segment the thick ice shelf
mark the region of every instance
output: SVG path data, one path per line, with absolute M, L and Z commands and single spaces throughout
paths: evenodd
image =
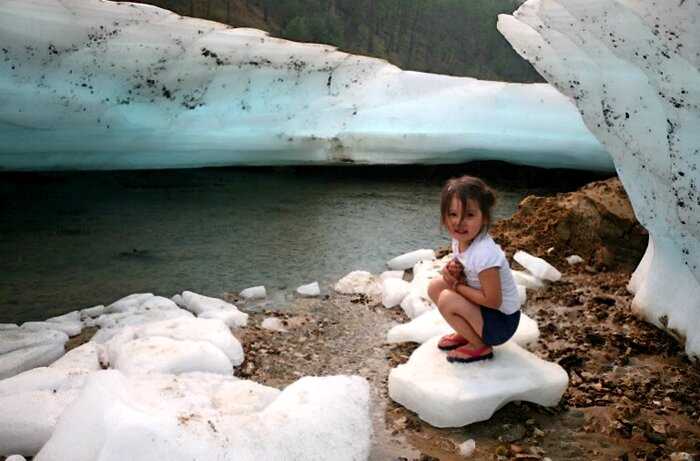
M 183 17 L 149 5 L 91 0 L 5 0 L 0 7 L 0 168 L 14 170 L 164 168 L 228 165 L 454 163 L 480 159 L 498 159 L 520 164 L 613 171 L 610 156 L 585 126 L 574 105 L 548 84 L 513 84 L 404 71 L 382 60 L 347 54 L 329 46 L 297 43 L 268 37 L 264 32 L 251 29 L 234 29 L 219 23 Z

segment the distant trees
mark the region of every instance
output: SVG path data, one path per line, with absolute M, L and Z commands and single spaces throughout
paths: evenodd
M 298 41 L 332 44 L 345 51 L 380 57 L 406 69 L 457 75 L 465 75 L 485 79 L 528 82 L 542 80 L 529 64 L 518 56 L 495 28 L 498 13 L 510 13 L 521 4 L 523 0 L 152 0 L 151 3 L 185 14 L 229 23 L 236 26 L 261 27 L 278 36 Z
M 318 14 L 312 15 L 302 15 L 294 16 L 287 24 L 281 32 L 282 37 L 298 41 L 331 44 L 339 47 L 343 47 L 343 30 L 342 23 L 339 18 L 332 16 L 325 16 Z

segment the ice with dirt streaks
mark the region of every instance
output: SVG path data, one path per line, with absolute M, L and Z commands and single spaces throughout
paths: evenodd
M 383 60 L 344 53 L 331 46 L 299 43 L 270 37 L 264 32 L 184 17 L 150 5 L 92 0 L 3 0 L 0 7 L 0 168 L 14 170 L 170 168 L 234 165 L 463 163 L 472 160 L 503 160 L 519 164 L 612 171 L 611 158 L 585 126 L 572 103 L 547 84 L 515 84 L 400 70 Z
M 528 0 L 512 16 L 500 15 L 498 27 L 520 55 L 529 60 L 550 83 L 576 104 L 587 126 L 612 155 L 616 170 L 629 197 L 637 219 L 649 232 L 648 248 L 628 286 L 635 295 L 632 307 L 636 313 L 685 342 L 685 351 L 692 356 L 700 356 L 700 188 L 700 4 L 695 0 L 668 2 L 642 2 L 595 0 Z

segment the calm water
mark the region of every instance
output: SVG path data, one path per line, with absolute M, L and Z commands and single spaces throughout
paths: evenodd
M 389 258 L 419 248 L 433 248 L 448 240 L 438 225 L 440 179 L 405 178 L 395 175 L 367 177 L 357 169 L 349 177 L 334 170 L 270 170 L 210 169 L 150 172 L 86 173 L 11 176 L 3 178 L 0 193 L 3 220 L 0 224 L 0 257 L 4 274 L 0 278 L 0 323 L 39 319 L 67 311 L 111 302 L 133 292 L 152 292 L 169 297 L 186 289 L 213 296 L 263 283 L 276 301 L 289 296 L 298 285 L 318 280 L 326 291 L 331 283 L 355 268 L 380 273 Z M 527 191 L 523 189 L 500 191 L 496 219 L 509 216 Z

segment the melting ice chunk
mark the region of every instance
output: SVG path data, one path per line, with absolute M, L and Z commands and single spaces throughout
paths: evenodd
M 278 460 L 298 461 L 315 459 L 362 460 L 369 456 L 372 423 L 369 412 L 369 386 L 363 378 L 350 376 L 306 377 L 289 385 L 282 391 L 235 378 L 199 373 L 175 377 L 164 375 L 125 376 L 118 371 L 99 371 L 92 375 L 77 399 L 65 412 L 48 441 L 34 459 L 38 461 L 68 460 L 75 461 L 92 461 L 99 458 L 110 459 L 187 461 L 195 459 Z
M 279 318 L 275 317 L 266 317 L 261 323 L 261 327 L 268 330 L 280 332 L 287 332 L 287 330 L 282 322 Z
M 538 278 L 554 282 L 561 279 L 561 273 L 544 259 L 533 256 L 523 251 L 517 251 L 513 257 L 514 259 L 529 271 L 533 275 Z
M 410 289 L 410 283 L 399 278 L 387 278 L 383 280 L 382 287 L 383 292 L 382 297 L 382 303 L 386 308 L 390 308 L 399 305 L 407 295 Z
M 522 271 L 512 270 L 512 274 L 517 285 L 522 286 L 526 288 L 533 289 L 538 289 L 544 287 L 544 285 L 542 281 L 536 277 L 528 273 Z
M 457 427 L 489 419 L 495 411 L 514 400 L 528 401 L 547 406 L 553 406 L 558 403 L 568 384 L 567 372 L 558 365 L 544 361 L 512 342 L 496 347 L 493 359 L 469 364 L 448 363 L 443 352 L 437 348 L 438 336 L 421 345 L 414 351 L 408 362 L 391 370 L 388 384 L 390 397 L 396 402 L 417 413 L 420 418 L 436 427 Z
M 584 261 L 580 256 L 576 255 L 572 255 L 565 258 L 570 265 L 573 265 L 581 263 Z
M 314 282 L 307 284 L 299 286 L 296 291 L 299 295 L 307 297 L 315 297 L 320 295 L 320 288 L 318 282 L 314 281 Z
M 436 258 L 434 250 L 428 249 L 420 249 L 395 257 L 387 262 L 388 267 L 393 270 L 405 270 L 413 267 L 417 262 L 425 260 L 433 260 Z
M 267 296 L 266 290 L 264 286 L 256 286 L 250 287 L 245 289 L 240 292 L 240 294 L 243 298 L 252 300 L 255 299 L 261 299 Z
M 369 297 L 377 297 L 382 295 L 382 288 L 376 277 L 369 272 L 365 271 L 352 271 L 337 282 L 334 287 L 334 290 L 342 294 L 363 294 Z

